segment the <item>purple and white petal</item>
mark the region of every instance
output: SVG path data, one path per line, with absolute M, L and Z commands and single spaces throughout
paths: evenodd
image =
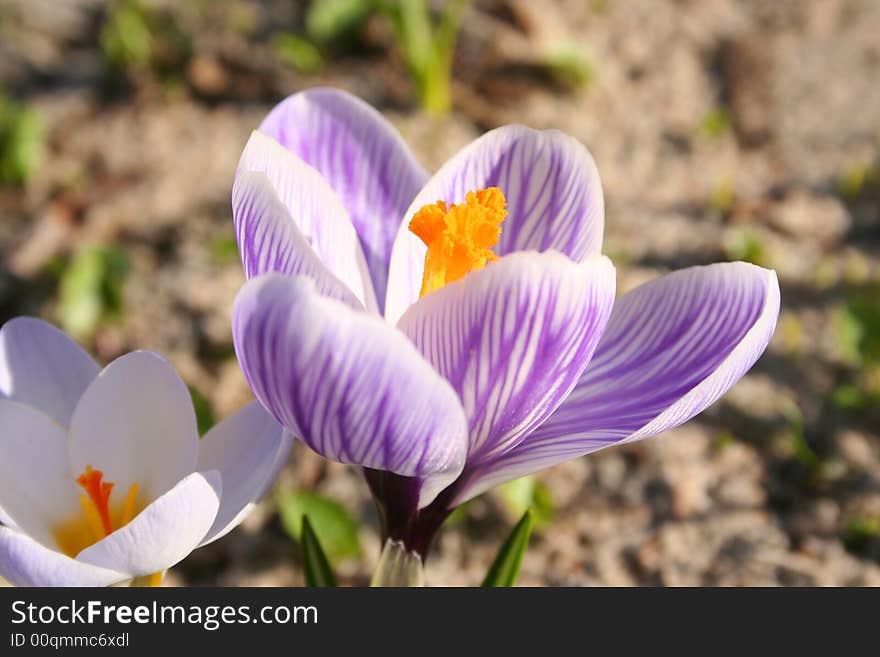
M 129 579 L 128 575 L 81 562 L 48 548 L 21 532 L 0 526 L 0 575 L 10 583 L 16 586 L 29 587 L 101 587 L 110 586 Z
M 351 291 L 364 307 L 374 311 L 378 310 L 372 283 L 358 236 L 345 208 L 327 182 L 317 171 L 273 139 L 255 131 L 246 145 L 239 162 L 237 179 L 233 187 L 233 215 L 242 255 L 249 254 L 245 267 L 249 277 L 272 271 L 279 271 L 290 275 L 302 273 L 291 265 L 303 259 L 301 240 L 293 239 L 296 233 L 293 229 L 284 230 L 284 224 L 294 224 L 306 242 L 329 271 Z M 270 185 L 270 189 L 247 180 L 240 183 L 238 177 L 245 172 L 264 173 Z M 261 250 L 253 242 L 259 239 Z
M 259 127 L 261 132 L 272 137 L 318 171 L 338 195 L 347 210 L 360 238 L 381 309 L 384 299 L 391 248 L 405 211 L 428 177 L 396 130 L 379 112 L 358 98 L 343 91 L 327 88 L 315 88 L 291 96 L 276 106 Z
M 614 301 L 615 269 L 608 258 L 597 256 L 577 264 L 556 251 L 543 253 L 525 252 L 508 255 L 420 299 L 403 315 L 398 326 L 414 343 L 430 363 L 450 382 L 462 401 L 469 424 L 469 450 L 466 467 L 472 468 L 513 447 L 561 405 L 585 369 L 605 328 Z
M 310 280 L 269 274 L 247 282 L 237 297 L 233 313 L 233 336 L 238 360 L 255 395 L 280 423 L 326 458 L 424 480 L 419 503 L 425 505 L 460 473 L 466 453 L 466 421 L 455 391 L 420 355 L 404 335 L 376 316 L 352 310 L 337 301 L 319 296 Z
M 124 573 L 132 577 L 145 576 L 168 569 L 183 559 L 198 546 L 213 524 L 219 508 L 222 488 L 219 472 L 192 473 L 149 505 L 129 523 L 77 554 L 77 561 Z
M 39 319 L 27 317 L 19 317 L 6 322 L 0 330 L 0 398 L 5 397 L 35 407 L 66 426 L 80 397 L 92 380 L 98 375 L 100 368 L 84 350 L 59 329 Z
M 67 433 L 57 422 L 39 410 L 11 400 L 0 399 L 0 504 L 9 520 L 18 528 L 51 549 L 57 545 L 52 532 L 58 525 L 81 513 L 79 498 L 81 491 L 75 484 L 69 470 Z
M 198 467 L 200 471 L 215 470 L 221 474 L 223 492 L 219 511 L 212 527 L 202 541 L 203 545 L 218 539 L 236 527 L 247 515 L 268 489 L 287 460 L 293 440 L 292 435 L 282 429 L 275 419 L 268 414 L 259 402 L 254 401 L 213 427 L 199 442 L 199 456 Z
M 103 472 L 104 480 L 115 484 L 118 490 L 127 491 L 134 483 L 138 484 L 141 495 L 153 500 L 168 491 L 197 467 L 198 435 L 195 415 L 189 390 L 168 361 L 160 355 L 149 351 L 135 351 L 116 359 L 106 367 L 85 392 L 72 417 L 69 444 L 70 463 L 75 477 L 89 465 Z
M 304 275 L 314 281 L 318 290 L 322 295 L 337 299 L 354 308 L 364 308 L 363 304 L 351 289 L 327 268 L 281 202 L 265 174 L 258 172 L 239 171 L 233 189 L 233 212 L 239 250 L 246 276 L 252 278 L 268 272 L 275 272 L 290 276 Z
M 572 393 L 554 414 L 518 447 L 493 462 L 466 474 L 468 481 L 457 497 L 459 503 L 497 484 L 615 444 L 630 442 L 653 436 L 686 422 L 716 401 L 747 372 L 764 351 L 774 332 L 781 300 L 775 272 L 745 263 L 724 263 L 678 271 L 648 283 L 622 296 L 616 303 L 610 320 L 592 361 Z
M 385 315 L 393 323 L 419 297 L 426 247 L 407 227 L 412 217 L 422 206 L 441 200 L 454 203 L 462 203 L 467 192 L 494 186 L 500 188 L 507 200 L 508 215 L 503 224 L 499 244 L 492 250 L 499 256 L 525 250 L 545 251 L 557 250 L 576 262 L 600 253 L 604 226 L 604 204 L 600 179 L 592 157 L 586 148 L 575 139 L 555 130 L 538 131 L 514 124 L 490 131 L 461 151 L 438 171 L 418 194 L 406 212 L 392 251 Z

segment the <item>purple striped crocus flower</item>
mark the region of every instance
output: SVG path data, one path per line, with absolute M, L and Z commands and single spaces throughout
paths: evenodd
M 327 458 L 362 467 L 382 514 L 384 534 L 423 556 L 437 527 L 454 507 L 495 485 L 607 447 L 653 436 L 691 419 L 725 393 L 759 358 L 775 330 L 780 298 L 775 272 L 741 262 L 690 268 L 663 276 L 615 299 L 615 270 L 601 252 L 604 218 L 603 194 L 594 161 L 584 145 L 561 133 L 508 125 L 481 136 L 429 177 L 388 122 L 367 104 L 340 90 L 314 89 L 288 97 L 269 114 L 243 150 L 233 189 L 233 216 L 247 281 L 235 302 L 233 329 L 237 357 L 256 396 L 281 424 Z

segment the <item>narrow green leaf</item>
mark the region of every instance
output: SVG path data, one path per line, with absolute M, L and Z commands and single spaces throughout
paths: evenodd
M 306 582 L 309 587 L 333 587 L 337 586 L 333 572 L 317 536 L 314 531 L 307 515 L 302 517 L 301 548 Z
M 499 551 L 483 582 L 483 587 L 510 587 L 514 585 L 518 575 L 524 554 L 527 548 L 533 525 L 533 513 L 530 508 L 523 515 L 521 519 L 513 529 Z

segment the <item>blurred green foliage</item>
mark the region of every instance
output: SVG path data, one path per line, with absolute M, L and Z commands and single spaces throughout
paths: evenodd
M 589 6 L 592 12 L 597 15 L 601 16 L 606 14 L 610 7 L 610 0 L 589 0 Z
M 338 561 L 346 558 L 360 556 L 361 550 L 357 524 L 347 510 L 339 503 L 316 493 L 303 491 L 281 491 L 278 496 L 277 502 L 283 526 L 289 535 L 299 542 L 302 540 L 303 517 L 307 514 L 323 549 L 330 561 Z
M 189 38 L 171 16 L 156 9 L 139 0 L 122 0 L 112 6 L 102 26 L 99 39 L 107 66 L 111 73 L 123 74 L 133 70 L 147 70 L 163 79 L 179 76 L 185 62 L 192 55 L 192 46 Z
M 880 289 L 873 285 L 870 289 L 850 294 L 837 321 L 837 332 L 839 344 L 844 355 L 853 365 L 862 366 L 880 362 Z
M 791 399 L 785 399 L 781 405 L 781 411 L 787 421 L 787 426 L 785 434 L 791 456 L 798 462 L 811 477 L 817 475 L 822 464 L 821 459 L 807 441 L 804 432 L 804 419 L 802 411 L 795 401 Z
M 0 92 L 0 185 L 9 184 L 18 184 L 27 182 L 39 167 L 45 157 L 46 143 L 46 130 L 35 108 L 16 102 Z
M 849 519 L 845 525 L 843 540 L 846 548 L 854 552 L 861 552 L 865 550 L 869 544 L 876 542 L 880 542 L 880 516 L 876 515 L 866 515 Z
M 77 251 L 62 270 L 60 274 L 58 315 L 62 328 L 76 339 L 86 339 L 92 337 L 101 321 L 120 318 L 123 309 L 122 288 L 130 268 L 129 261 L 124 251 L 114 247 L 87 246 Z
M 769 265 L 765 248 L 757 233 L 746 228 L 731 228 L 724 233 L 723 246 L 726 259 L 734 261 L 742 261 L 766 267 Z
M 573 88 L 586 88 L 593 84 L 598 76 L 597 67 L 592 57 L 582 47 L 574 43 L 564 43 L 539 56 L 539 65 L 546 70 L 556 83 Z
M 548 487 L 534 476 L 525 476 L 506 483 L 497 488 L 497 492 L 511 516 L 519 519 L 529 508 L 533 511 L 535 524 L 540 526 L 549 523 L 554 519 L 555 511 L 552 496 Z
M 880 408 L 880 286 L 874 285 L 850 294 L 836 320 L 837 341 L 842 355 L 853 370 L 848 380 L 837 387 L 832 394 L 832 400 L 835 405 L 845 410 L 860 412 Z
M 100 34 L 100 43 L 107 62 L 111 65 L 120 69 L 124 69 L 133 64 L 148 64 L 152 53 L 152 45 L 153 37 L 147 8 L 136 0 L 126 0 L 115 5 L 108 15 Z
M 273 37 L 272 45 L 279 59 L 289 66 L 304 74 L 312 74 L 317 72 L 324 66 L 324 61 L 320 51 L 315 45 L 306 38 L 290 33 L 282 33 Z
M 463 14 L 469 4 L 468 0 L 446 0 L 436 21 L 427 0 L 377 0 L 378 6 L 391 23 L 408 68 L 410 75 L 416 86 L 423 108 L 432 114 L 441 115 L 449 112 L 452 104 L 451 93 L 451 79 L 453 55 Z
M 725 429 L 718 432 L 713 441 L 713 447 L 716 452 L 722 452 L 736 443 L 736 436 L 729 430 Z
M 710 208 L 725 215 L 730 214 L 736 199 L 735 192 L 735 182 L 732 175 L 727 174 L 719 177 L 715 182 L 709 195 L 708 202 Z
M 703 136 L 715 139 L 721 138 L 732 130 L 732 119 L 730 110 L 725 107 L 717 107 L 706 114 L 700 121 L 698 127 L 698 132 Z
M 216 417 L 212 406 L 210 402 L 198 389 L 191 385 L 188 386 L 191 397 L 196 418 L 199 435 L 202 437 L 216 424 Z
M 838 194 L 847 201 L 852 202 L 857 200 L 866 193 L 873 190 L 880 190 L 880 164 L 857 163 L 846 167 L 840 172 L 837 182 Z
M 211 240 L 209 244 L 209 254 L 213 261 L 218 264 L 227 264 L 236 261 L 239 257 L 237 241 L 234 234 L 229 233 L 220 235 Z
M 311 39 L 320 43 L 326 43 L 340 40 L 348 36 L 360 26 L 378 7 L 376 0 L 313 0 L 310 5 L 306 14 L 305 21 L 306 32 Z
M 367 19 L 378 13 L 385 17 L 392 25 L 395 38 L 424 109 L 435 115 L 446 114 L 451 108 L 451 80 L 453 56 L 463 14 L 470 0 L 446 0 L 436 12 L 428 0 L 313 0 L 308 7 L 305 18 L 305 36 L 285 33 L 276 36 L 272 42 L 276 53 L 285 63 L 306 74 L 317 72 L 323 65 L 322 47 L 342 42 L 363 25 Z M 562 50 L 546 63 L 561 76 L 579 82 L 587 81 L 593 73 L 589 62 L 576 57 L 568 50 Z

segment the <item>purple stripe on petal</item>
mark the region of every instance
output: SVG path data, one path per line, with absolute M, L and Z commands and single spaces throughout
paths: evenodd
M 527 252 L 508 255 L 465 277 L 423 297 L 406 312 L 398 325 L 429 361 L 457 389 L 469 422 L 468 468 L 475 467 L 514 447 L 525 436 L 546 419 L 569 394 L 592 356 L 610 314 L 614 298 L 615 272 L 609 259 L 599 256 L 578 264 L 555 251 L 544 253 Z
M 233 190 L 233 214 L 239 235 L 246 240 L 238 243 L 242 252 L 255 250 L 255 245 L 248 242 L 249 232 L 243 232 L 244 224 L 259 229 L 262 222 L 272 226 L 275 239 L 263 247 L 276 247 L 270 253 L 274 258 L 255 259 L 253 263 L 264 265 L 263 269 L 248 269 L 248 275 L 253 276 L 271 270 L 289 273 L 290 265 L 282 256 L 301 250 L 302 244 L 291 239 L 292 231 L 284 229 L 287 224 L 293 224 L 315 255 L 332 274 L 348 287 L 361 304 L 373 311 L 378 310 L 371 280 L 357 234 L 340 200 L 319 173 L 270 137 L 254 132 L 242 153 Z M 240 181 L 257 173 L 264 174 L 269 186 Z
M 328 459 L 423 479 L 419 505 L 426 505 L 461 472 L 466 452 L 466 421 L 455 391 L 424 360 L 405 336 L 376 316 L 352 310 L 341 303 L 318 295 L 309 280 L 268 274 L 249 281 L 239 293 L 234 309 L 233 334 L 238 360 L 255 395 L 282 425 Z
M 397 236 L 392 254 L 385 314 L 393 323 L 419 295 L 426 249 L 420 240 L 408 230 L 409 219 L 423 206 L 441 200 L 460 204 L 468 191 L 495 186 L 500 188 L 508 201 L 508 215 L 503 224 L 499 245 L 493 249 L 498 256 L 524 250 L 558 250 L 577 262 L 600 252 L 604 225 L 604 204 L 600 180 L 594 161 L 586 148 L 575 139 L 555 130 L 539 131 L 513 124 L 487 133 L 460 152 L 436 173 L 409 206 Z
M 595 356 L 572 393 L 550 418 L 518 446 L 494 462 L 462 475 L 465 480 L 456 500 L 460 503 L 495 485 L 608 446 L 647 438 L 679 425 L 701 412 L 726 392 L 748 371 L 765 349 L 775 329 L 781 297 L 775 272 L 744 263 L 725 263 L 674 272 L 642 286 L 618 299 Z
M 338 195 L 349 214 L 361 241 L 380 306 L 383 307 L 391 247 L 405 211 L 428 177 L 398 133 L 385 118 L 374 109 L 351 94 L 335 89 L 315 88 L 291 96 L 275 107 L 260 126 L 260 131 L 272 137 L 321 173 Z
M 246 275 L 250 278 L 269 272 L 276 272 L 291 276 L 302 275 L 314 281 L 317 289 L 322 295 L 340 300 L 353 307 L 363 307 L 362 300 L 356 297 L 353 291 L 327 268 L 277 197 L 266 175 L 261 172 L 242 171 L 238 174 L 233 189 L 233 213 L 239 250 Z

